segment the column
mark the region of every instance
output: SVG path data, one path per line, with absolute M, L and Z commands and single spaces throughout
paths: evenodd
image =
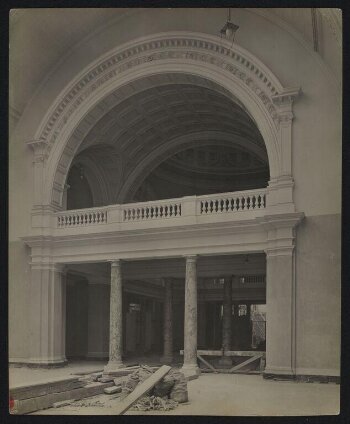
M 111 261 L 111 277 L 110 300 L 110 321 L 109 328 L 110 326 L 109 347 L 109 361 L 104 370 L 107 373 L 122 367 L 124 366 L 122 362 L 122 287 L 121 264 L 120 260 Z
M 167 364 L 171 364 L 173 360 L 173 336 L 172 313 L 172 285 L 170 279 L 164 279 L 165 288 L 165 292 L 163 308 L 164 315 L 163 330 L 163 357 L 161 358 L 161 362 Z
M 30 342 L 29 346 L 30 350 L 30 357 L 28 363 L 40 366 L 58 366 L 67 364 L 65 353 L 65 290 L 64 269 L 62 265 L 47 263 L 32 263 L 31 268 L 30 297 Z
M 184 325 L 184 362 L 182 370 L 186 377 L 196 376 L 200 374 L 200 370 L 197 363 L 197 279 L 196 264 L 197 256 L 186 256 L 186 268 L 185 291 L 185 302 Z
M 224 351 L 231 350 L 232 324 L 232 282 L 231 278 L 224 278 L 223 297 L 223 310 L 222 333 L 222 347 Z M 227 356 L 223 356 L 219 361 L 220 365 L 232 365 L 232 358 Z

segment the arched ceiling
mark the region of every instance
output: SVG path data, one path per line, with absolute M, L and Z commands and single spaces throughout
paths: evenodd
M 156 10 L 139 8 L 28 8 L 26 9 L 12 9 L 10 15 L 10 75 L 17 82 L 10 87 L 10 117 L 17 121 L 31 98 L 41 85 L 63 62 L 75 50 L 79 56 L 79 46 L 86 42 L 97 52 L 103 45 L 96 46 L 92 40 L 113 26 L 117 29 L 122 23 L 130 22 L 129 28 L 136 24 L 140 26 L 140 22 L 136 23 L 136 19 L 140 19 L 145 22 L 145 27 L 150 21 L 150 15 Z M 264 8 L 252 9 L 241 9 L 252 14 L 258 15 L 277 25 L 292 28 L 312 49 L 313 35 L 311 13 L 311 8 L 276 8 L 270 9 Z M 210 20 L 212 24 L 208 30 L 213 34 L 217 34 L 226 17 L 226 10 L 222 8 L 214 9 L 176 9 L 167 9 L 166 30 L 174 31 L 179 25 L 188 30 L 202 31 L 200 20 L 205 20 L 206 14 L 210 14 Z M 330 54 L 335 50 L 339 51 L 341 56 L 341 11 L 337 9 L 318 9 L 318 23 L 320 35 L 319 40 L 321 44 L 319 52 L 331 67 L 339 60 Z M 240 14 L 240 9 L 235 9 L 235 17 Z M 335 64 L 341 70 L 341 64 Z M 123 41 L 116 39 L 117 44 Z M 183 27 L 188 24 L 189 28 Z
M 79 148 L 73 163 L 96 163 L 94 173 L 101 175 L 103 180 L 108 182 L 109 204 L 133 200 L 131 195 L 119 200 L 118 194 L 134 168 L 148 157 L 157 156 L 143 173 L 143 178 L 147 177 L 159 164 L 171 157 L 170 167 L 174 175 L 191 170 L 195 164 L 181 159 L 176 162 L 176 154 L 189 148 L 202 147 L 202 156 L 208 154 L 207 146 L 211 145 L 211 158 L 217 150 L 221 155 L 213 169 L 204 171 L 210 174 L 215 173 L 220 177 L 240 173 L 245 175 L 252 172 L 251 163 L 255 163 L 253 172 L 268 172 L 268 159 L 264 141 L 255 123 L 239 101 L 223 88 L 206 79 L 181 73 L 155 75 L 140 79 L 111 94 L 99 104 L 99 120 L 94 109 L 86 116 L 82 125 L 91 125 Z M 142 182 L 141 181 L 132 186 L 133 193 Z M 224 158 L 232 161 L 224 166 Z M 160 150 L 164 151 L 163 155 L 154 155 Z M 200 165 L 198 157 L 197 166 L 205 168 L 205 164 Z M 248 156 L 249 166 L 244 161 Z
M 128 157 L 133 158 L 138 151 L 144 148 L 148 149 L 166 141 L 187 134 L 208 131 L 219 131 L 244 138 L 260 147 L 264 148 L 264 142 L 254 122 L 236 99 L 231 98 L 219 92 L 216 85 L 215 90 L 204 85 L 204 79 L 195 77 L 192 82 L 184 83 L 184 75 L 178 74 L 177 76 L 171 75 L 171 83 L 164 83 L 165 75 L 159 75 L 157 79 L 152 81 L 154 85 L 150 88 L 141 89 L 118 103 L 107 112 L 90 131 L 79 148 L 79 153 L 88 147 L 102 142 L 113 146 L 117 151 L 125 153 Z M 115 97 L 120 100 L 120 93 L 116 92 Z M 145 79 L 139 82 L 147 87 Z

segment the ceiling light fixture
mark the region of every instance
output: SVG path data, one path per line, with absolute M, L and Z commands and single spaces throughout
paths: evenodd
M 220 31 L 220 35 L 222 39 L 224 36 L 227 40 L 231 40 L 233 45 L 234 40 L 236 32 L 239 28 L 240 27 L 232 22 L 231 21 L 231 10 L 232 9 L 228 8 L 228 14 L 227 21 L 223 27 Z

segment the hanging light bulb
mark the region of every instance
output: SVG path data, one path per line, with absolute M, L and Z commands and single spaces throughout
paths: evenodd
M 232 22 L 231 21 L 231 10 L 229 7 L 228 12 L 228 14 L 227 21 L 223 27 L 220 31 L 221 37 L 225 37 L 227 40 L 231 40 L 233 45 L 236 32 L 239 28 L 240 27 Z

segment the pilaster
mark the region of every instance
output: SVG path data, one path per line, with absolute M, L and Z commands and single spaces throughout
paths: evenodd
M 65 349 L 65 306 L 66 302 L 65 277 L 65 270 L 64 266 L 47 262 L 36 262 L 31 264 L 30 307 L 30 338 L 31 342 L 29 363 L 38 366 L 58 366 L 66 364 Z
M 269 375 L 276 375 L 291 376 L 295 375 L 295 345 L 296 341 L 295 328 L 295 306 L 296 302 L 295 283 L 295 263 L 294 250 L 296 231 L 296 227 L 303 218 L 303 214 L 298 213 L 281 216 L 267 216 L 262 218 L 261 222 L 267 231 L 266 266 L 266 300 L 267 310 L 266 319 L 267 323 L 266 348 L 266 366 L 264 374 Z

